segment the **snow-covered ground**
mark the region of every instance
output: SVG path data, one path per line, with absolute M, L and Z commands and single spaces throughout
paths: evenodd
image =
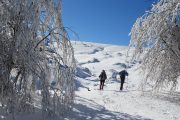
M 85 73 L 87 76 L 84 75 L 83 78 L 77 77 L 76 80 L 77 89 L 76 92 L 75 107 L 72 113 L 68 115 L 67 119 L 72 120 L 83 120 L 87 119 L 92 120 L 150 120 L 180 120 L 180 94 L 178 92 L 170 97 L 165 93 L 160 96 L 154 97 L 151 96 L 150 92 L 146 92 L 142 93 L 139 88 L 139 85 L 142 78 L 142 74 L 140 74 L 138 67 L 140 64 L 140 62 L 136 61 L 129 63 L 127 62 L 132 54 L 132 49 L 127 56 L 128 47 L 122 46 L 107 45 L 94 43 L 82 42 L 73 42 L 73 46 L 75 51 L 75 56 L 78 62 L 80 69 L 89 69 L 91 73 Z M 124 85 L 124 90 L 121 92 L 119 91 L 120 87 L 120 81 L 118 75 L 117 80 L 113 79 L 112 76 L 113 71 L 122 71 L 124 64 L 130 67 L 126 70 L 130 73 Z M 106 71 L 108 78 L 105 83 L 104 91 L 97 90 L 99 89 L 99 82 L 98 77 L 103 68 Z M 89 75 L 90 74 L 93 76 L 89 77 Z M 87 91 L 89 87 L 90 91 Z
M 128 63 L 131 58 L 133 49 L 132 51 L 131 49 L 127 55 L 128 47 L 124 46 L 120 46 L 100 44 L 95 43 L 81 42 L 72 42 L 74 49 L 78 67 L 76 73 L 77 77 L 75 78 L 76 88 L 76 94 L 74 107 L 72 111 L 65 115 L 60 118 L 48 118 L 51 120 L 180 120 L 180 91 L 168 97 L 168 94 L 166 93 L 161 94 L 161 96 L 152 97 L 150 92 L 146 92 L 142 93 L 139 88 L 139 85 L 142 78 L 142 75 L 139 70 L 140 61 L 135 61 Z M 112 78 L 112 74 L 119 71 L 123 70 L 126 65 L 129 75 L 124 86 L 124 91 L 119 91 L 120 87 L 120 83 L 119 76 L 117 76 L 117 79 Z M 32 113 L 27 114 L 23 113 L 16 116 L 16 120 L 42 120 L 41 112 L 37 112 L 36 114 Z M 98 77 L 100 73 L 103 69 L 106 71 L 108 79 L 106 80 L 104 90 L 102 91 L 99 90 L 99 81 Z M 10 120 L 11 117 L 5 118 L 6 115 L 2 114 L 0 107 L 0 120 Z M 38 109 L 38 104 L 36 111 L 40 111 Z

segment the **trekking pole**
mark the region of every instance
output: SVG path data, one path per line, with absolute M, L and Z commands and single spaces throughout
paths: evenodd
M 128 89 L 128 75 L 127 78 L 127 84 L 126 89 Z

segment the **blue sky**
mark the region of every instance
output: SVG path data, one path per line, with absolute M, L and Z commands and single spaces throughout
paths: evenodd
M 147 10 L 151 8 L 152 4 L 155 0 L 62 0 L 62 14 L 64 26 L 70 28 L 78 34 L 80 42 L 81 41 L 87 41 L 101 43 L 109 44 L 124 45 L 128 45 L 130 40 L 130 36 L 128 36 L 134 22 L 136 21 L 137 17 L 142 16 L 145 12 Z M 77 39 L 73 33 L 69 31 L 71 39 Z

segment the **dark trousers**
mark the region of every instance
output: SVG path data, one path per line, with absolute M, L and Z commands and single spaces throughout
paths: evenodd
M 123 90 L 123 86 L 125 79 L 125 77 L 121 77 L 121 83 L 120 90 Z
M 103 90 L 105 80 L 100 80 L 100 90 Z

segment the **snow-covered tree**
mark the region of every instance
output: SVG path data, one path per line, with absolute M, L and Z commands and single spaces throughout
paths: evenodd
M 180 76 L 180 0 L 159 0 L 156 4 L 152 6 L 152 9 L 146 12 L 143 16 L 138 18 L 134 24 L 131 30 L 131 39 L 130 46 L 135 47 L 135 54 L 134 54 L 136 58 L 141 56 L 143 52 L 144 57 L 143 58 L 143 64 L 142 68 L 145 73 L 145 80 L 143 81 L 143 85 L 147 85 L 145 84 L 150 83 L 153 85 L 153 90 L 158 91 L 162 88 L 166 87 L 170 88 L 171 92 L 175 90 L 178 83 L 177 81 L 179 76 Z
M 64 29 L 61 17 L 61 0 L 0 0 L 0 68 L 0 102 L 12 113 L 19 111 L 25 111 L 25 109 L 30 110 L 35 102 L 34 97 L 36 96 L 35 92 L 36 86 L 36 81 L 40 80 L 42 84 L 41 91 L 41 97 L 38 99 L 42 99 L 42 108 L 43 116 L 52 115 L 60 115 L 66 111 L 70 109 L 73 103 L 74 95 L 74 73 L 75 65 L 74 52 L 68 37 L 66 30 Z M 55 81 L 56 79 L 57 87 L 53 88 L 49 83 L 49 82 L 52 77 Z M 54 90 L 53 94 L 49 93 Z

